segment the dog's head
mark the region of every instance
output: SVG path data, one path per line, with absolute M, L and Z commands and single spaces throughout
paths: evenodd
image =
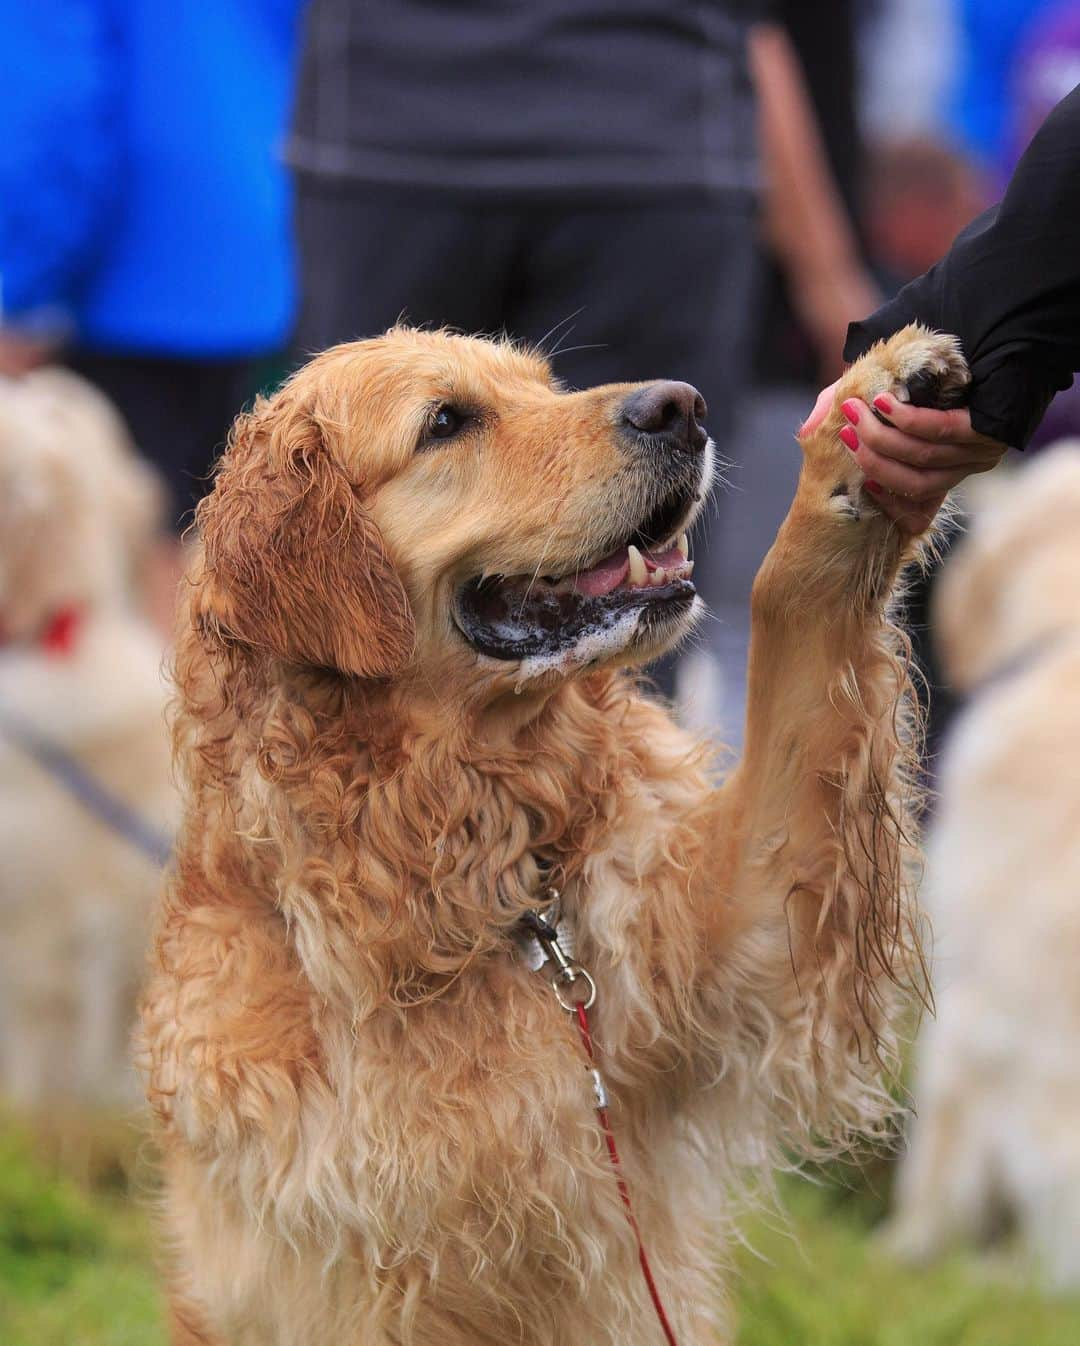
M 100 607 L 127 601 L 131 577 L 158 525 L 162 509 L 162 492 L 153 471 L 137 456 L 121 417 L 103 395 L 77 375 L 59 368 L 41 368 L 16 379 L 0 379 L 0 638 L 13 641 L 31 640 L 51 614 L 64 607 Z
M 685 535 L 708 490 L 711 454 L 700 396 L 685 384 L 614 385 L 569 394 L 557 386 L 545 361 L 508 344 L 398 328 L 379 338 L 332 348 L 301 369 L 278 393 L 238 421 L 212 493 L 199 508 L 206 563 L 194 614 L 204 632 L 291 661 L 367 678 L 398 677 L 411 669 L 434 683 L 467 672 L 470 685 L 492 688 L 565 675 L 601 662 L 642 663 L 660 653 L 689 629 L 700 606 L 690 575 Z

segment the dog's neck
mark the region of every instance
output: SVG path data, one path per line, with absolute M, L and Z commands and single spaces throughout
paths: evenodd
M 975 680 L 960 688 L 964 702 L 971 702 L 988 692 L 994 691 L 1031 670 L 1044 659 L 1055 655 L 1065 648 L 1080 641 L 1080 637 L 1074 627 L 1063 627 L 1058 629 L 1050 628 L 1030 638 L 988 661 L 987 669 Z
M 66 657 L 75 653 L 86 615 L 84 607 L 73 603 L 57 607 L 27 633 L 15 634 L 0 611 L 0 649 L 9 646 L 21 648 L 37 648 L 50 657 Z
M 273 687 L 232 686 L 226 694 L 212 676 L 204 683 L 205 702 L 188 701 L 179 717 L 180 760 L 196 786 L 189 823 L 206 837 L 206 860 L 219 891 L 241 865 L 249 892 L 275 904 L 296 936 L 296 947 L 323 951 L 305 971 L 322 996 L 351 1003 L 354 1015 L 386 1001 L 401 1003 L 428 996 L 495 950 L 504 951 L 523 910 L 537 902 L 539 856 L 552 862 L 554 882 L 572 888 L 582 854 L 595 853 L 637 771 L 621 722 L 637 695 L 625 677 L 609 671 L 563 685 L 533 708 L 523 723 L 500 713 L 468 712 L 440 720 L 394 687 L 373 687 L 297 671 Z M 214 821 L 223 807 L 229 814 L 228 828 Z

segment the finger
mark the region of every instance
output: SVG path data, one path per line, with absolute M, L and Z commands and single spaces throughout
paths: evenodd
M 898 429 L 915 437 L 940 443 L 964 443 L 999 447 L 1003 453 L 1005 446 L 973 430 L 969 408 L 959 408 L 947 410 L 915 406 L 905 403 L 888 394 L 881 394 L 873 399 L 873 407 L 883 415 Z
M 915 468 L 889 457 L 877 453 L 861 443 L 854 451 L 855 460 L 868 479 L 876 481 L 886 490 L 913 503 L 920 503 L 945 494 L 969 474 L 967 466 L 951 468 Z
M 821 391 L 810 414 L 800 427 L 797 433 L 801 437 L 813 430 L 823 421 L 831 408 L 837 385 L 840 380 L 836 381 Z
M 978 464 L 981 471 L 997 464 L 1005 448 L 993 441 L 974 443 L 969 441 L 943 442 L 918 437 L 882 422 L 858 399 L 848 399 L 842 408 L 845 419 L 856 432 L 859 440 L 876 453 L 919 468 L 927 467 L 950 468 L 966 467 L 973 471 Z M 850 435 L 844 439 L 850 445 Z
M 877 507 L 900 528 L 911 534 L 918 534 L 926 531 L 931 525 L 945 499 L 944 495 L 932 498 L 915 506 L 910 500 L 882 489 L 879 484 L 873 481 L 866 481 L 865 487 Z

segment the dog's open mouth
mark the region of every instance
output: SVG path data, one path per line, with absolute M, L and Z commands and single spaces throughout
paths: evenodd
M 495 659 L 514 660 L 560 654 L 589 636 L 600 637 L 632 614 L 667 614 L 673 621 L 693 604 L 696 591 L 691 579 L 693 567 L 686 533 L 680 530 L 689 510 L 679 510 L 679 530 L 660 544 L 650 546 L 650 523 L 635 531 L 631 538 L 585 568 L 566 575 L 517 575 L 489 577 L 468 582 L 458 593 L 455 616 L 460 631 L 476 650 Z

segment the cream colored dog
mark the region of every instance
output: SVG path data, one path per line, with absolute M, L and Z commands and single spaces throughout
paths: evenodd
M 899 567 L 917 547 L 878 514 L 838 433 L 840 400 L 918 386 L 949 398 L 968 377 L 952 341 L 910 328 L 860 362 L 842 381 L 833 412 L 807 440 L 799 494 L 755 585 L 745 758 L 722 787 L 711 782 L 705 752 L 626 674 L 685 635 L 699 611 L 684 539 L 708 491 L 711 455 L 695 390 L 670 383 L 563 392 L 543 360 L 508 345 L 407 329 L 325 352 L 238 423 L 199 521 L 202 536 L 178 647 L 176 747 L 187 799 L 176 870 L 164 902 L 143 1018 L 142 1059 L 164 1149 L 174 1341 L 247 1346 L 647 1345 L 659 1340 L 573 1020 L 519 951 L 519 924 L 553 881 L 598 994 L 591 1024 L 638 1219 L 682 1346 L 715 1342 L 727 1315 L 716 1275 L 735 1186 L 786 1145 L 842 1144 L 889 1113 L 880 1060 L 891 1055 L 890 991 L 917 963 L 905 874 L 905 671 L 887 609 Z
M 938 614 L 950 680 L 971 696 L 943 755 L 940 806 L 931 835 L 924 892 L 934 918 L 937 1016 L 920 1035 L 914 1093 L 919 1116 L 901 1173 L 892 1243 L 910 1258 L 930 1258 L 958 1239 L 985 1240 L 1005 1213 L 1014 1217 L 1047 1278 L 1059 1288 L 1080 1286 L 1080 653 L 1080 442 L 1069 442 L 1049 451 L 999 489 L 944 572 Z
M 158 489 L 148 469 L 137 459 L 117 414 L 93 388 L 65 370 L 43 370 L 0 385 L 0 1091 L 27 1105 L 64 1097 L 103 1104 L 134 1097 L 129 1038 L 152 901 L 161 881 L 159 868 L 85 806 L 35 754 L 32 743 L 59 749 L 153 829 L 172 829 L 175 807 L 168 757 L 160 642 L 133 610 L 130 592 L 133 566 L 144 552 L 158 517 Z

